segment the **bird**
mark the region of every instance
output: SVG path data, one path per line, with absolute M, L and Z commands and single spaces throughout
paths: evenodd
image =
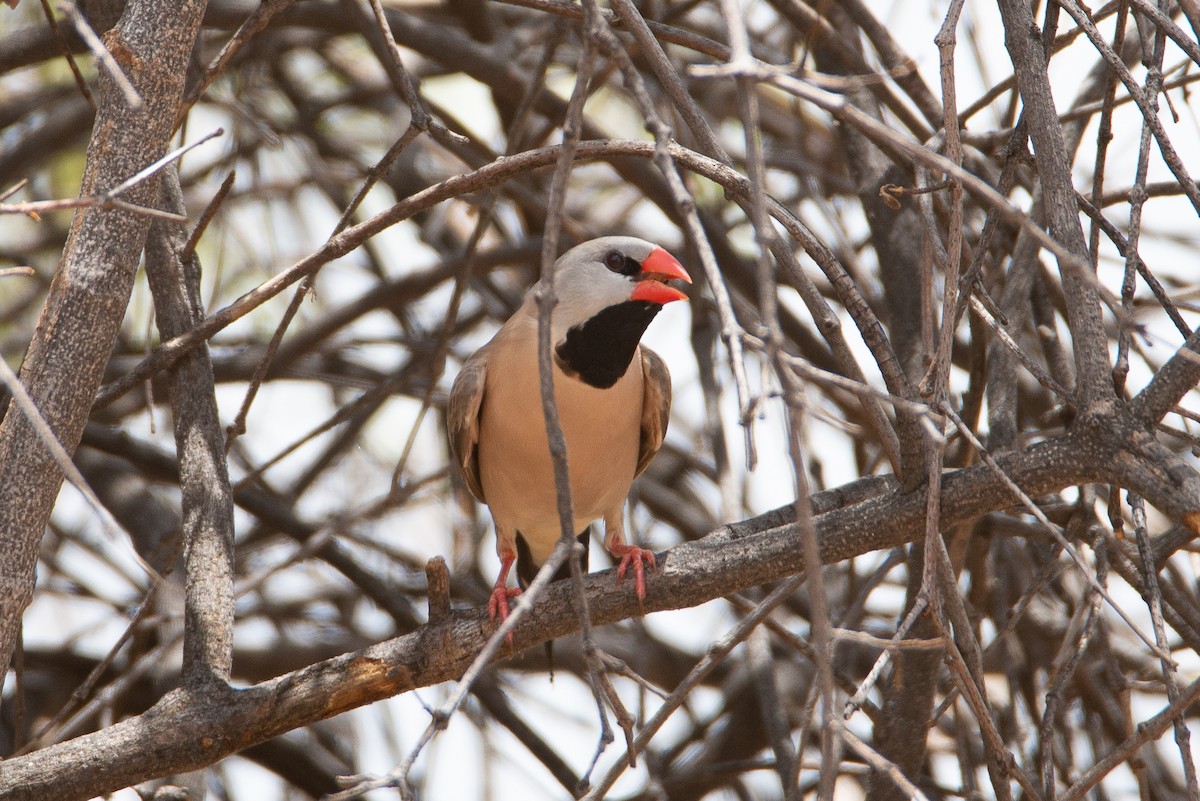
M 574 531 L 583 547 L 582 568 L 587 571 L 587 543 L 592 523 L 604 519 L 606 549 L 618 562 L 617 582 L 632 568 L 639 605 L 645 600 L 645 569 L 655 570 L 654 553 L 626 541 L 623 509 L 633 480 L 644 471 L 664 441 L 671 406 L 671 379 L 665 360 L 639 342 L 647 327 L 666 303 L 687 299 L 687 295 L 668 281 L 692 282 L 685 268 L 662 247 L 633 236 L 605 236 L 577 245 L 558 258 L 553 267 L 555 299 L 550 320 L 555 404 L 567 449 Z M 541 398 L 537 349 L 539 284 L 530 289 L 518 310 L 503 324 L 490 341 L 465 360 L 452 386 L 447 407 L 447 427 L 452 460 L 472 496 L 489 507 L 496 534 L 496 552 L 502 565 L 488 600 L 490 618 L 507 619 L 511 601 L 527 587 L 559 542 L 561 530 L 555 481 Z M 570 564 L 564 561 L 553 579 L 569 577 Z M 518 588 L 508 587 L 509 574 L 515 563 Z

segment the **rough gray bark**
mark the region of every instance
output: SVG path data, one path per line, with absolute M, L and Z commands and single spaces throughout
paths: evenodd
M 1012 58 L 1029 133 L 1036 154 L 1041 197 L 1050 232 L 1067 250 L 1073 258 L 1071 264 L 1059 259 L 1064 293 L 1067 297 L 1067 311 L 1072 331 L 1077 381 L 1077 400 L 1083 413 L 1094 413 L 1115 402 L 1111 381 L 1106 335 L 1102 326 L 1102 310 L 1095 282 L 1095 267 L 1091 262 L 1079 217 L 1078 204 L 1071 177 L 1072 160 L 1068 154 L 1049 82 L 1042 33 L 1035 24 L 1028 4 L 1017 0 L 1001 0 L 1000 7 L 1005 29 L 1005 42 Z
M 181 689 L 165 697 L 152 710 L 111 727 L 4 763 L 0 799 L 41 799 L 50 791 L 63 800 L 84 799 L 158 776 L 195 769 L 287 731 L 402 692 L 459 677 L 492 632 L 485 611 L 471 610 L 360 652 L 337 657 L 240 691 L 217 683 Z M 1028 494 L 1039 495 L 1076 483 L 1114 480 L 1156 499 L 1156 505 L 1200 531 L 1200 476 L 1170 454 L 1164 453 L 1126 421 L 1113 417 L 1100 426 L 998 457 L 999 466 Z M 703 539 L 675 547 L 659 558 L 659 570 L 648 581 L 644 612 L 684 608 L 796 574 L 804 569 L 798 528 L 790 522 L 791 506 L 722 528 Z M 896 489 L 857 501 L 853 487 L 813 496 L 813 509 L 823 563 L 830 564 L 920 539 L 924 534 L 925 493 L 903 493 Z M 981 466 L 949 472 L 943 479 L 942 522 L 949 527 L 1013 504 L 1013 494 L 990 467 Z M 568 581 L 553 585 L 514 633 L 514 651 L 568 635 L 579 628 Z M 593 624 L 603 625 L 640 614 L 637 598 L 605 572 L 585 577 Z
M 22 383 L 69 454 L 78 444 L 122 321 L 150 221 L 147 216 L 120 209 L 82 208 L 76 215 L 67 245 L 20 373 Z M 107 35 L 107 45 L 142 98 L 144 104 L 135 111 L 112 81 L 102 77 L 96 93 L 97 113 L 80 195 L 100 196 L 165 155 L 175 125 L 187 66 L 205 8 L 205 0 L 188 0 L 178 5 L 144 1 L 131 2 L 115 28 Z M 0 427 L 0 664 L 8 665 L 14 649 L 22 615 L 32 599 L 38 546 L 64 477 L 26 417 L 12 409 Z M 157 181 L 153 176 L 122 193 L 121 200 L 152 207 L 158 200 Z
M 190 685 L 229 680 L 233 649 L 234 612 L 233 503 L 225 454 L 225 438 L 218 415 L 213 370 L 206 344 L 190 350 L 169 372 L 170 394 L 180 472 L 186 568 L 186 600 L 184 654 L 184 682 Z M 177 336 L 198 324 L 205 316 L 200 294 L 200 262 L 194 251 L 187 250 L 187 232 L 181 224 L 156 219 L 152 227 L 146 251 L 147 276 L 154 299 L 158 327 L 163 340 Z M 182 215 L 186 213 L 176 165 L 170 165 L 164 172 L 161 183 L 162 208 Z

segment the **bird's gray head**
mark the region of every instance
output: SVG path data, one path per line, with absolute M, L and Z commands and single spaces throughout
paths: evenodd
M 597 388 L 609 388 L 626 373 L 646 328 L 663 304 L 686 298 L 686 294 L 665 282 L 674 279 L 690 282 L 690 277 L 677 260 L 660 247 L 637 238 L 614 236 L 593 240 L 571 249 L 556 261 L 554 277 L 557 304 L 552 313 L 552 334 L 556 362 L 565 373 Z
M 690 278 L 681 265 L 661 247 L 636 237 L 620 236 L 606 236 L 580 244 L 563 254 L 555 263 L 555 292 L 558 302 L 553 314 L 553 329 L 556 342 L 569 329 L 593 317 L 603 309 L 633 300 L 662 304 L 687 297 L 683 293 L 665 283 L 672 278 L 690 282 Z

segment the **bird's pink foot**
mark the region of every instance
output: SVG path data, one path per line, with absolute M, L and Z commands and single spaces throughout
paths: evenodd
M 499 619 L 502 623 L 508 616 L 510 612 L 509 600 L 521 595 L 521 589 L 514 587 L 510 588 L 502 585 L 496 585 L 493 590 L 489 599 L 488 606 L 489 617 L 493 620 Z
M 510 612 L 509 600 L 521 594 L 521 589 L 507 587 L 508 574 L 516 557 L 515 552 L 505 551 L 500 554 L 501 558 L 501 569 L 489 598 L 488 607 L 489 618 L 493 620 L 499 619 L 501 623 L 506 620 Z M 511 656 L 513 648 L 513 636 L 511 630 L 506 638 Z
M 620 582 L 624 577 L 627 570 L 632 566 L 635 583 L 635 589 L 640 609 L 645 596 L 645 581 L 643 559 L 650 570 L 656 570 L 656 562 L 653 552 L 639 547 L 622 544 L 618 544 L 613 547 L 610 552 L 621 560 L 617 569 L 617 581 Z
M 488 603 L 489 618 L 495 621 L 498 617 L 499 624 L 508 618 L 510 610 L 509 600 L 521 595 L 521 589 L 515 587 L 511 588 L 506 587 L 499 583 L 494 587 Z M 509 655 L 512 656 L 514 647 L 512 630 L 505 638 L 509 648 Z

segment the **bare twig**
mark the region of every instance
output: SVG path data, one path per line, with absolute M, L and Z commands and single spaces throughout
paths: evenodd
M 1109 773 L 1128 760 L 1142 747 L 1160 736 L 1180 718 L 1188 707 L 1200 699 L 1200 678 L 1181 691 L 1176 700 L 1168 705 L 1155 715 L 1141 722 L 1133 733 L 1087 770 L 1064 792 L 1058 796 L 1058 801 L 1079 801 Z
M 399 54 L 399 48 L 393 35 L 380 0 L 366 0 L 373 13 L 375 23 L 388 45 L 385 67 L 393 78 L 396 87 L 408 105 L 411 113 L 412 125 L 420 131 L 425 131 L 440 141 L 461 145 L 470 143 L 467 138 L 448 129 L 430 114 L 426 103 L 420 94 L 416 81 L 405 68 Z
M 205 70 L 202 78 L 191 86 L 181 106 L 180 120 L 184 118 L 188 112 L 203 95 L 217 78 L 224 73 L 238 54 L 255 36 L 268 26 L 274 17 L 292 5 L 296 0 L 267 0 L 256 6 L 251 14 L 222 48 L 218 54 Z
M 1137 495 L 1129 495 L 1129 501 L 1136 543 L 1140 559 L 1144 585 L 1144 598 L 1150 611 L 1156 642 L 1165 653 L 1170 651 L 1162 612 L 1163 602 L 1158 580 L 1156 565 L 1148 538 L 1144 502 Z M 1174 720 L 1174 731 L 1182 765 L 1189 801 L 1200 801 L 1200 789 L 1197 782 L 1197 774 L 1190 741 L 1190 730 L 1182 717 Z M 1166 695 L 1170 703 L 1176 702 L 1180 694 L 1177 682 L 1178 667 L 1170 660 L 1159 658 Z
M 982 459 L 1009 488 L 1013 494 L 1029 512 L 1033 514 L 1070 557 L 1085 580 L 1109 605 L 1126 624 L 1155 654 L 1169 663 L 1174 664 L 1172 656 L 1156 644 L 1150 637 L 1145 634 L 1097 580 L 1094 572 L 1087 564 L 1076 548 L 1066 540 L 1060 527 L 1051 522 L 1044 513 L 1020 487 L 1007 476 L 975 436 L 948 405 L 944 404 L 942 410 L 955 424 L 962 435 L 968 439 L 979 452 Z
M 56 43 L 67 62 L 77 87 L 93 111 L 96 109 L 95 100 L 90 89 L 87 84 L 76 60 L 66 40 L 51 8 L 49 0 L 40 0 L 43 13 L 52 32 Z
M 101 66 L 120 90 L 129 108 L 133 110 L 140 110 L 143 105 L 143 100 L 116 60 L 93 30 L 87 21 L 70 0 L 59 0 L 58 10 L 65 15 Z
M 962 251 L 963 223 L 963 189 L 961 181 L 952 177 L 948 179 L 951 209 L 947 227 L 946 256 L 942 315 L 937 346 L 926 374 L 919 386 L 919 392 L 926 397 L 933 397 L 936 406 L 948 390 L 950 355 L 958 313 L 958 286 Z M 962 0 L 953 0 L 935 40 L 939 50 L 943 108 L 943 118 L 946 158 L 961 169 L 963 156 L 958 124 L 954 58 L 957 41 L 956 31 L 963 4 Z
M 100 197 L 105 200 L 110 200 L 135 185 L 143 181 L 160 170 L 167 165 L 181 158 L 187 153 L 215 138 L 222 136 L 225 132 L 223 128 L 219 127 L 189 144 L 175 149 L 115 186 L 105 191 Z
M 565 214 L 566 193 L 576 150 L 581 136 L 584 104 L 595 69 L 598 39 L 604 30 L 596 0 L 584 0 L 584 45 L 577 65 L 575 82 L 563 126 L 563 143 L 550 185 L 540 267 L 541 278 L 537 291 L 537 354 L 540 398 L 553 470 L 561 539 L 557 548 L 569 553 L 570 573 L 578 610 L 589 683 L 596 704 L 600 730 L 595 754 L 581 781 L 585 785 L 590 773 L 604 750 L 614 739 L 605 710 L 606 698 L 615 701 L 615 693 L 603 693 L 603 665 L 597 654 L 580 562 L 575 553 L 576 544 L 568 451 L 558 412 L 555 393 L 552 314 L 557 301 L 555 290 L 555 262 L 559 253 L 558 243 Z
M 707 653 L 692 669 L 688 675 L 663 703 L 651 718 L 644 722 L 631 748 L 637 751 L 642 750 L 675 710 L 684 703 L 698 683 L 738 644 L 744 640 L 774 608 L 782 603 L 804 584 L 805 576 L 801 574 L 789 579 L 780 585 L 749 614 L 744 617 L 735 628 L 710 646 Z M 602 778 L 591 788 L 581 801 L 597 801 L 604 798 L 613 784 L 625 770 L 628 761 L 618 760 Z

